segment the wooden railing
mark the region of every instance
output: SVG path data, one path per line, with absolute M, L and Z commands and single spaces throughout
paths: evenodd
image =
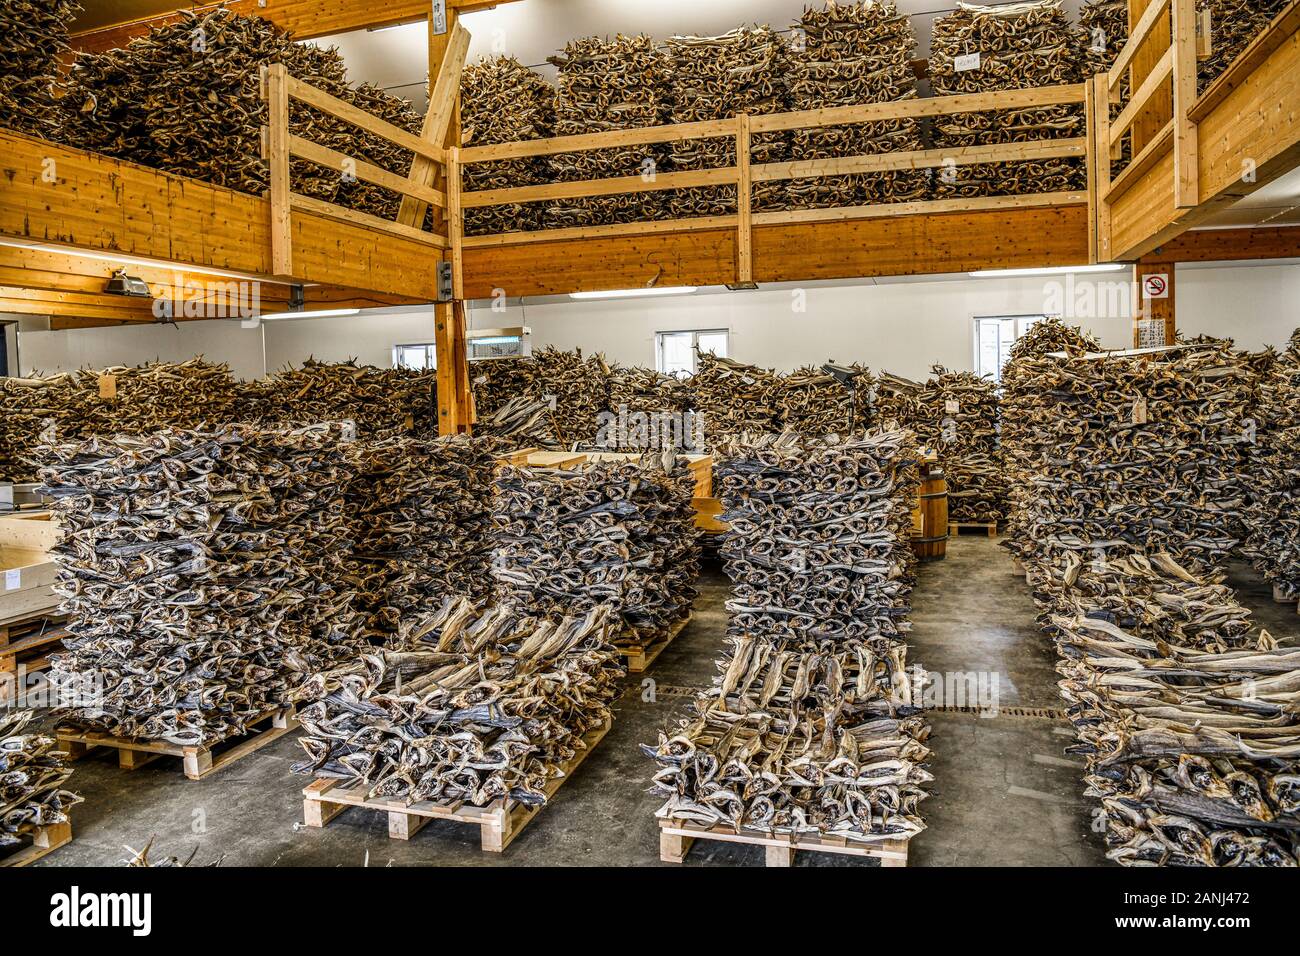
M 459 151 L 458 166 L 606 148 L 662 144 L 729 137 L 735 139 L 735 166 L 476 191 L 461 191 L 460 204 L 465 209 L 576 198 L 665 191 L 694 187 L 730 185 L 738 188 L 736 214 L 495 234 L 463 238 L 465 248 L 572 239 L 730 228 L 737 230 L 736 280 L 752 282 L 752 230 L 755 226 L 1023 205 L 1032 206 L 1085 202 L 1088 194 L 1071 192 L 978 199 L 957 199 L 758 213 L 752 211 L 752 184 L 757 183 L 844 175 L 1066 157 L 1088 158 L 1088 136 L 1037 140 L 995 145 L 914 150 L 834 158 L 755 164 L 750 162 L 750 137 L 761 133 L 963 113 L 1086 103 L 1084 83 L 990 94 L 968 94 L 766 115 L 740 115 L 733 119 L 669 125 L 466 148 Z

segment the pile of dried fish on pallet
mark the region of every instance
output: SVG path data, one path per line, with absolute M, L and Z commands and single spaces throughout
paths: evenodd
M 39 733 L 23 733 L 36 715 L 31 711 L 0 710 L 0 859 L 14 847 L 45 826 L 68 822 L 67 810 L 81 801 L 79 796 L 62 789 L 74 771 L 65 764 L 66 754 L 58 751 L 56 739 Z
M 932 448 L 939 441 L 938 421 L 932 396 L 926 385 L 883 370 L 877 378 L 874 399 L 877 419 L 886 430 L 905 428 L 913 432 L 919 445 Z
M 1061 0 L 1037 0 L 998 7 L 986 7 L 958 2 L 956 11 L 935 20 L 929 65 L 932 90 L 936 96 L 986 93 L 1078 83 L 1082 77 L 1076 32 L 1062 9 Z M 1086 131 L 1082 105 L 1053 106 L 954 114 L 935 118 L 934 145 L 944 148 L 1016 143 L 1030 140 L 1083 137 Z M 1082 190 L 1086 180 L 1083 158 L 1050 158 L 1027 161 L 973 164 L 942 167 L 933 182 L 937 198 L 966 198 L 993 195 Z
M 400 368 L 384 369 L 373 366 L 358 366 L 354 360 L 344 363 L 324 363 L 310 358 L 299 367 L 282 369 L 268 380 L 260 419 L 277 426 L 304 425 L 318 422 L 351 420 L 355 424 L 357 437 L 383 437 L 402 432 L 431 436 L 437 434 L 436 372 Z
M 846 4 L 831 1 L 822 10 L 807 8 L 796 26 L 791 46 L 790 109 L 798 111 L 907 100 L 917 96 L 911 61 L 917 44 L 908 16 L 899 14 L 894 0 L 855 0 Z M 788 208 L 846 206 L 921 200 L 928 196 L 928 177 L 924 171 L 909 170 L 795 179 L 784 185 Z M 800 161 L 923 149 L 920 124 L 913 117 L 850 125 L 796 130 L 791 134 L 791 156 Z
M 259 147 L 261 127 L 267 123 L 267 111 L 260 92 L 260 68 L 282 63 L 292 76 L 417 135 L 422 121 L 410 104 L 371 85 L 349 87 L 344 62 L 338 51 L 301 43 L 263 18 L 238 15 L 220 7 L 197 13 L 181 10 L 177 21 L 158 28 L 120 48 L 100 54 L 79 54 L 73 66 L 64 103 L 64 140 L 76 146 L 214 184 L 260 195 L 268 187 L 268 172 Z M 295 101 L 290 107 L 290 131 L 313 142 L 404 176 L 410 171 L 411 154 L 368 132 Z M 293 191 L 388 218 L 395 216 L 400 196 L 335 170 L 295 158 L 290 166 Z
M 691 503 L 695 482 L 684 460 L 670 452 L 627 461 L 590 462 L 571 469 L 502 467 L 495 484 L 492 574 L 498 600 L 535 615 L 582 613 L 600 604 L 611 604 L 619 626 L 616 638 L 621 642 L 643 644 L 662 638 L 677 623 L 688 616 L 698 590 L 699 536 Z
M 620 691 L 623 672 L 619 656 L 609 642 L 610 610 L 604 606 L 556 621 L 523 617 L 500 605 L 479 612 L 468 600 L 448 598 L 438 611 L 408 621 L 386 649 L 369 651 L 351 663 L 314 675 L 300 690 L 300 699 L 313 701 L 299 713 L 307 759 L 293 766 L 295 772 L 354 781 L 372 797 L 483 806 L 508 798 L 529 806 L 546 803 L 545 789 L 584 746 L 582 737 L 611 721 L 610 706 Z
M 775 403 L 776 377 L 772 371 L 702 352 L 698 358 L 698 369 L 692 381 L 696 407 L 703 419 L 704 432 L 709 448 L 715 448 L 720 442 L 733 441 L 746 434 L 761 435 L 779 431 L 780 410 Z
M 396 437 L 373 442 L 359 441 L 354 449 L 356 477 L 348 490 L 348 505 L 353 531 L 352 572 L 357 580 L 357 609 L 366 616 L 365 636 L 381 636 L 396 633 L 401 622 L 454 594 L 485 599 L 490 588 L 490 507 L 497 441 L 458 435 L 431 439 Z
M 547 59 L 558 68 L 558 89 L 555 99 L 555 133 L 559 135 L 587 134 L 662 125 L 668 114 L 668 58 L 652 38 L 644 35 L 630 37 L 620 34 L 612 40 L 590 37 L 571 40 L 560 53 Z M 661 217 L 668 206 L 661 192 L 648 192 L 554 200 L 546 207 L 545 226 L 556 228 L 613 224 Z M 658 145 L 605 148 L 550 156 L 551 180 L 560 182 L 649 175 L 665 168 L 666 152 Z
M 502 407 L 521 398 L 538 398 L 540 393 L 534 388 L 538 373 L 537 362 L 530 357 L 522 358 L 503 358 L 475 362 L 471 367 L 471 385 L 476 411 L 480 421 L 495 414 Z
M 1056 317 L 1046 317 L 1035 322 L 1028 331 L 1012 344 L 1008 360 L 1002 368 L 1002 417 L 1000 437 L 1008 492 L 1007 526 L 1006 535 L 1009 539 L 1024 540 L 1028 537 L 1028 511 L 1036 492 L 1033 482 L 1036 466 L 1034 439 L 1035 426 L 1027 411 L 1035 400 L 1033 391 L 1038 365 L 1049 353 L 1058 352 L 1080 355 L 1101 350 L 1100 340 L 1076 327 L 1068 325 Z
M 1198 62 L 1198 89 L 1201 93 L 1242 53 L 1249 44 L 1262 34 L 1270 22 L 1289 5 L 1290 0 L 1198 0 L 1198 10 L 1210 9 L 1211 19 L 1211 56 Z
M 541 75 L 529 69 L 513 57 L 498 55 L 464 67 L 461 83 L 461 108 L 462 146 L 477 147 L 546 138 L 552 135 L 554 123 L 554 90 Z M 543 185 L 548 181 L 548 165 L 545 157 L 527 157 L 470 164 L 464 167 L 463 188 L 466 192 Z M 541 228 L 543 205 L 536 203 L 504 205 L 465 209 L 464 227 L 467 236 Z
M 719 663 L 720 677 L 696 700 L 697 713 L 644 751 L 661 765 L 651 790 L 667 799 L 660 815 L 698 823 L 781 833 L 812 833 L 858 840 L 910 837 L 925 827 L 918 810 L 930 775 L 924 768 L 928 732 L 906 670 L 906 650 L 900 636 L 907 630 L 914 560 L 910 547 L 911 510 L 917 492 L 916 447 L 907 432 L 885 432 L 842 443 L 802 443 L 791 435 L 761 443 L 721 467 L 723 500 L 732 532 L 722 550 L 733 588 L 728 656 Z
M 1167 555 L 1135 556 L 1109 561 L 1070 555 L 1057 564 L 1038 563 L 1028 575 L 1043 613 L 1040 619 L 1062 655 L 1060 686 L 1080 743 L 1067 750 L 1087 758 L 1087 794 L 1100 799 L 1110 859 L 1125 865 L 1228 866 L 1300 866 L 1300 723 L 1294 707 L 1295 688 L 1300 680 L 1300 649 L 1280 649 L 1266 631 L 1252 632 L 1248 612 L 1217 579 L 1199 579 Z
M 559 449 L 560 443 L 555 431 L 553 413 L 548 403 L 521 396 L 504 404 L 489 416 L 480 416 L 474 426 L 474 435 L 480 437 L 490 437 L 503 440 L 506 450 L 531 448 L 546 449 Z
M 936 365 L 928 385 L 938 418 L 939 434 L 936 450 L 944 466 L 947 482 L 949 520 L 953 522 L 995 523 L 1005 518 L 1007 490 L 999 438 L 1000 407 L 995 382 L 968 372 L 953 372 Z
M 633 452 L 659 448 L 675 448 L 682 451 L 698 452 L 702 450 L 701 422 L 691 411 L 694 401 L 691 381 L 647 368 L 614 366 L 609 372 L 609 419 L 597 435 L 596 445 L 604 450 Z
M 717 37 L 673 36 L 664 43 L 670 67 L 670 123 L 686 123 L 728 120 L 740 114 L 763 115 L 787 110 L 785 75 L 789 67 L 787 52 L 779 35 L 768 26 L 741 27 Z M 732 167 L 736 162 L 734 134 L 718 138 L 677 141 L 669 147 L 673 171 Z M 672 218 L 735 214 L 737 189 L 733 186 L 707 186 L 677 190 L 669 195 Z M 751 161 L 757 163 L 777 162 L 785 157 L 786 145 L 781 134 L 759 133 L 751 137 Z M 755 189 L 760 201 L 774 191 L 771 184 L 759 183 Z
M 60 138 L 59 107 L 53 92 L 60 79 L 59 59 L 69 50 L 69 26 L 82 7 L 74 0 L 7 0 L 0 8 L 0 128 L 54 141 Z
M 1029 358 L 1020 363 L 1004 401 L 1005 417 L 1018 422 L 1017 481 L 1025 482 L 1021 536 L 1007 545 L 1023 559 L 1067 551 L 1115 556 L 1130 551 L 1171 553 L 1181 561 L 1212 565 L 1224 560 L 1242 538 L 1245 507 L 1244 466 L 1251 430 L 1245 418 L 1252 381 L 1242 358 L 1224 346 L 1180 346 L 1141 353 L 1092 353 L 1082 356 Z
M 1262 379 L 1260 399 L 1252 413 L 1257 427 L 1250 468 L 1252 501 L 1248 519 L 1249 533 L 1246 549 L 1255 566 L 1281 597 L 1300 597 L 1300 469 L 1297 464 L 1300 445 L 1300 336 L 1298 332 L 1287 350 L 1276 357 Z
M 874 422 L 873 389 L 874 379 L 869 369 L 857 364 L 843 367 L 845 372 L 852 375 L 853 390 L 822 368 L 803 367 L 778 377 L 776 388 L 782 429 L 809 438 L 818 438 L 833 434 L 846 435 L 863 433 Z
M 599 416 L 609 408 L 609 369 L 602 356 L 596 354 L 584 360 L 580 350 L 567 351 L 548 346 L 533 354 L 536 365 L 535 391 L 540 391 L 540 397 L 552 405 L 553 423 L 561 442 L 568 446 L 588 445 L 594 442 L 600 426 Z
M 69 616 L 66 652 L 52 656 L 50 680 L 78 697 L 63 714 L 74 723 L 124 737 L 165 740 L 184 745 L 207 745 L 239 733 L 266 712 L 284 706 L 301 676 L 355 650 L 352 595 L 344 583 L 344 557 L 350 545 L 342 492 L 351 478 L 337 427 L 321 426 L 288 433 L 237 426 L 209 432 L 167 430 L 142 438 L 93 439 L 43 448 L 43 491 L 52 497 L 64 536 L 54 551 L 60 572 L 55 588 Z

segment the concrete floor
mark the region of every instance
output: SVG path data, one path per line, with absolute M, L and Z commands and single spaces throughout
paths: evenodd
M 645 792 L 654 764 L 637 749 L 688 709 L 693 690 L 711 679 L 725 628 L 726 580 L 715 565 L 707 565 L 694 620 L 647 674 L 630 679 L 628 692 L 615 708 L 614 728 L 504 855 L 481 853 L 477 827 L 433 821 L 408 842 L 388 839 L 385 816 L 352 808 L 321 829 L 303 829 L 300 790 L 308 779 L 288 773 L 301 751 L 292 734 L 200 782 L 187 781 L 171 757 L 130 773 L 118 769 L 113 755 L 97 753 L 78 762 L 71 786 L 86 798 L 73 812 L 75 839 L 39 865 L 116 865 L 153 836 L 156 855 L 187 856 L 197 848 L 196 863 L 223 858 L 225 865 L 481 865 L 659 865 L 655 811 L 661 801 Z M 996 717 L 940 708 L 931 712 L 933 796 L 922 805 L 929 827 L 911 843 L 909 866 L 1043 865 L 1093 866 L 1105 864 L 1103 845 L 1091 826 L 1092 804 L 1082 797 L 1081 763 L 1061 753 L 1071 739 L 1068 726 L 1059 716 L 1052 651 L 1033 621 L 1035 610 L 1027 588 L 996 540 L 965 535 L 950 543 L 947 560 L 923 565 L 915 596 L 911 659 L 940 674 L 983 672 L 997 675 L 1000 707 Z M 1234 567 L 1232 579 L 1244 601 L 1277 638 L 1295 642 L 1300 629 L 1294 605 L 1275 605 L 1250 568 Z M 764 860 L 760 848 L 704 841 L 693 846 L 686 865 L 759 865 Z M 858 858 L 808 853 L 797 855 L 796 865 L 876 865 Z

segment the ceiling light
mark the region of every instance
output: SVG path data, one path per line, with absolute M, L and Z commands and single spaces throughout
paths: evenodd
M 634 289 L 599 291 L 573 292 L 569 294 L 571 298 L 576 300 L 614 298 L 624 298 L 691 294 L 695 292 L 697 287 L 650 287 Z
M 149 298 L 151 294 L 148 284 L 138 277 L 128 275 L 124 269 L 117 269 L 108 281 L 104 290 L 106 294 L 130 297 L 138 297 Z
M 345 308 L 339 309 L 281 312 L 261 315 L 260 320 L 267 321 L 293 319 L 311 319 L 357 315 L 362 311 L 358 308 Z
M 1062 267 L 1010 269 L 995 269 L 970 272 L 970 276 L 983 278 L 1036 276 L 1075 273 L 1109 272 L 1129 269 L 1126 264 L 1098 264 Z

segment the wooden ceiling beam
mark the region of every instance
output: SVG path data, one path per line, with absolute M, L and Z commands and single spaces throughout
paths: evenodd
M 1198 229 L 1185 232 L 1141 257 L 1140 262 L 1200 262 L 1300 258 L 1300 227 L 1256 227 L 1248 228 Z
M 226 0 L 225 4 L 215 3 L 195 7 L 178 3 L 175 11 L 150 17 L 101 27 L 72 34 L 71 43 L 74 50 L 95 53 L 124 46 L 133 38 L 147 34 L 149 30 L 180 20 L 180 10 L 191 10 L 201 14 L 223 5 L 234 13 L 261 17 L 294 34 L 297 39 L 308 39 L 352 31 L 428 20 L 431 0 L 264 0 L 264 5 L 259 5 L 259 0 Z M 491 8 L 520 0 L 447 0 L 448 9 L 461 15 Z

